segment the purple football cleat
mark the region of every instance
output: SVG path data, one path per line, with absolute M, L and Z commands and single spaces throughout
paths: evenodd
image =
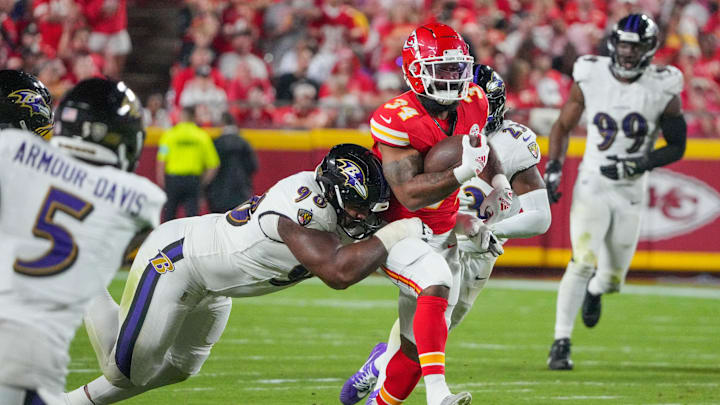
M 366 403 L 366 405 L 377 405 L 377 403 L 376 399 L 379 394 L 380 389 L 375 389 L 368 397 Z
M 346 381 L 343 386 L 340 395 L 340 400 L 343 405 L 352 405 L 358 402 L 372 391 L 379 375 L 379 370 L 375 367 L 374 362 L 377 358 L 385 352 L 387 347 L 387 343 L 381 342 L 376 345 L 372 350 L 368 358 L 361 368 Z

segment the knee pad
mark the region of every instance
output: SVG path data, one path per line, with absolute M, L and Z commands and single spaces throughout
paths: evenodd
M 166 362 L 164 366 L 151 381 L 147 384 L 152 387 L 159 387 L 178 383 L 182 382 L 186 380 L 193 375 L 186 372 L 177 368 L 173 365 Z
M 617 270 L 617 271 L 610 273 L 599 271 L 594 278 L 593 281 L 600 290 L 604 293 L 612 293 L 619 292 L 621 288 L 624 284 L 624 274 L 621 270 Z
M 572 259 L 568 264 L 566 271 L 581 277 L 588 279 L 590 278 L 595 270 L 594 263 L 581 262 L 574 259 Z
M 416 238 L 408 238 L 392 246 L 383 269 L 386 274 L 398 284 L 402 284 L 409 279 L 413 287 L 419 293 L 418 288 L 421 290 L 434 285 L 439 285 L 451 288 L 453 284 L 453 277 L 449 266 L 444 257 L 425 242 Z
M 119 369 L 116 364 L 115 359 L 115 354 L 114 349 L 110 356 L 104 364 L 100 364 L 102 373 L 108 381 L 114 386 L 120 388 L 129 388 L 134 385 L 129 378 L 124 375 Z

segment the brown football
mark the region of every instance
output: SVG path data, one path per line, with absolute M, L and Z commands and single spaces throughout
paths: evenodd
M 453 135 L 442 140 L 433 146 L 424 157 L 424 173 L 439 172 L 459 166 L 462 161 L 462 135 Z M 470 135 L 470 144 L 477 147 L 478 137 Z

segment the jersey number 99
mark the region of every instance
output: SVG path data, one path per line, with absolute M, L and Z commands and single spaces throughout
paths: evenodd
M 621 123 L 623 132 L 627 138 L 633 139 L 634 143 L 625 151 L 628 153 L 634 153 L 638 151 L 644 142 L 644 138 L 648 132 L 647 120 L 643 116 L 635 112 L 631 112 L 623 118 Z M 597 145 L 598 149 L 602 151 L 607 150 L 614 143 L 618 129 L 617 123 L 610 115 L 601 112 L 596 114 L 593 120 L 593 124 L 597 127 L 598 131 L 603 138 L 603 141 Z

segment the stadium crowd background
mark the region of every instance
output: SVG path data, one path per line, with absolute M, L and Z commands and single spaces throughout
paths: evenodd
M 199 125 L 217 126 L 222 112 L 229 111 L 243 128 L 364 128 L 372 111 L 383 101 L 406 90 L 398 60 L 405 38 L 418 25 L 432 20 L 446 23 L 461 31 L 478 63 L 493 65 L 507 80 L 510 115 L 545 134 L 568 94 L 575 57 L 587 53 L 606 54 L 605 40 L 611 25 L 625 14 L 638 11 L 652 14 L 660 25 L 662 42 L 653 63 L 676 65 L 686 75 L 683 99 L 691 137 L 718 137 L 720 133 L 720 14 L 718 1 L 589 0 L 178 0 L 181 47 L 162 51 L 175 52 L 178 57 L 168 72 L 172 83 L 166 93 L 150 94 L 145 99 L 147 124 L 167 128 L 177 121 L 181 107 L 195 106 Z M 114 55 L 109 48 L 91 49 L 89 38 L 95 33 L 112 35 L 127 28 L 127 8 L 151 2 L 147 0 L 18 0 L 12 13 L 1 15 L 0 67 L 29 70 L 47 84 L 56 100 L 76 82 L 100 74 L 123 79 L 124 55 Z

